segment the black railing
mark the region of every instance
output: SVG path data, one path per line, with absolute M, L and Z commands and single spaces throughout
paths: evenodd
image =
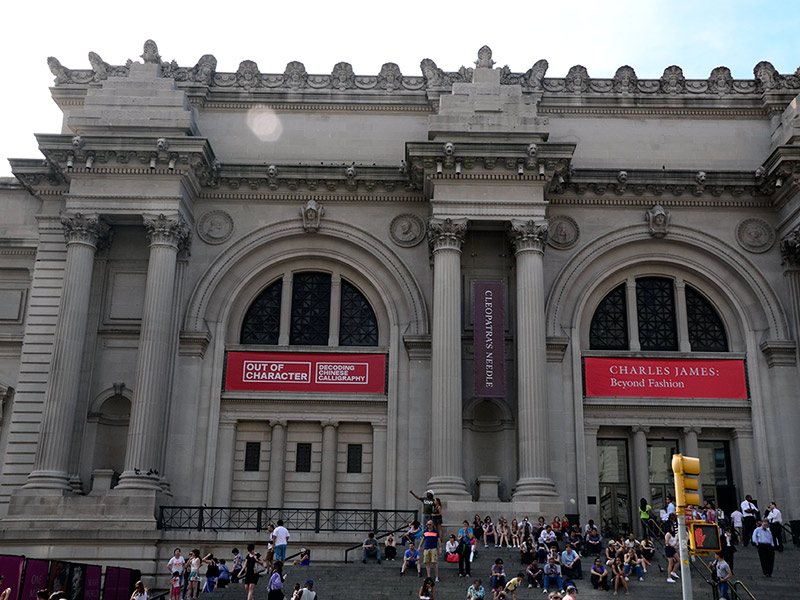
M 373 532 L 377 533 L 395 531 L 406 526 L 417 517 L 417 510 L 405 510 L 288 508 L 264 508 L 206 507 L 160 506 L 158 528 L 165 530 L 173 529 L 205 531 L 230 530 L 247 530 L 259 532 L 265 530 L 270 523 L 274 524 L 279 520 L 283 520 L 285 527 L 295 531 L 332 532 L 350 531 L 355 532 Z

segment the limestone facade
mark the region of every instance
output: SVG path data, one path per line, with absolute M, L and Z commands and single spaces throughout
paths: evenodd
M 749 492 L 764 505 L 774 499 L 789 518 L 800 518 L 800 457 L 792 443 L 799 428 L 797 340 L 800 335 L 800 73 L 779 75 L 769 63 L 758 63 L 752 80 L 736 80 L 721 66 L 705 80 L 686 80 L 678 66 L 668 67 L 660 79 L 641 79 L 626 65 L 611 79 L 594 79 L 579 65 L 562 77 L 548 77 L 546 60 L 521 73 L 495 66 L 489 48 L 482 48 L 475 66 L 448 73 L 426 58 L 418 75 L 405 75 L 391 62 L 375 76 L 356 76 L 348 63 L 337 63 L 330 75 L 311 75 L 296 61 L 280 73 L 264 73 L 249 59 L 234 73 L 217 72 L 214 56 L 204 55 L 193 68 L 165 61 L 149 41 L 140 60 L 113 67 L 92 52 L 90 70 L 68 69 L 52 58 L 53 98 L 65 113 L 62 133 L 37 135 L 43 158 L 11 161 L 16 180 L 0 180 L 0 533 L 8 547 L 26 548 L 40 538 L 67 549 L 99 537 L 108 552 L 145 568 L 162 555 L 135 549 L 145 540 L 168 553 L 180 534 L 155 530 L 159 506 L 418 508 L 410 493 L 431 487 L 445 499 L 447 523 L 478 513 L 509 517 L 575 515 L 614 527 L 635 526 L 638 498 L 663 498 L 670 452 L 697 453 L 714 472 L 701 474 L 705 495 L 727 509 Z M 596 358 L 739 362 L 747 379 L 744 397 L 681 398 L 670 395 L 594 395 L 586 392 L 586 360 Z M 232 389 L 225 367 L 235 352 L 267 353 L 297 360 L 310 354 L 383 356 L 382 391 L 368 393 L 287 386 L 281 390 Z M 474 281 L 503 281 L 504 396 L 476 397 L 473 384 Z M 234 534 L 207 533 L 191 539 L 225 546 Z

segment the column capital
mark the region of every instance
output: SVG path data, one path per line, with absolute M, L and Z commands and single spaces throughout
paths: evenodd
M 780 247 L 783 263 L 784 264 L 791 267 L 800 267 L 800 225 L 798 225 L 781 238 Z
M 229 417 L 225 416 L 225 417 L 221 416 L 218 420 L 218 425 L 219 423 L 220 428 L 236 428 L 239 420 L 235 417 Z
M 288 421 L 285 419 L 270 419 L 269 421 L 271 426 L 274 428 L 279 426 L 284 428 L 288 425 Z
M 512 220 L 509 234 L 510 240 L 517 254 L 527 251 L 533 251 L 543 255 L 545 245 L 547 240 L 548 226 L 548 220 L 536 221 Z
M 67 245 L 76 244 L 83 244 L 91 246 L 95 249 L 99 249 L 110 244 L 111 234 L 110 227 L 97 214 L 87 215 L 78 212 L 76 213 L 62 213 L 60 219 L 62 224 Z
M 702 431 L 702 427 L 692 426 L 685 426 L 687 427 L 683 427 L 683 430 L 684 434 L 690 434 L 694 433 L 695 435 L 699 435 Z
M 152 245 L 162 245 L 171 246 L 180 251 L 186 250 L 190 246 L 191 240 L 191 232 L 188 225 L 182 216 L 178 214 L 163 215 L 165 214 L 143 214 L 143 222 Z
M 432 252 L 436 252 L 440 250 L 456 250 L 460 252 L 464 239 L 468 223 L 468 219 L 452 219 L 430 218 L 428 222 L 428 232 L 429 242 Z
M 338 420 L 332 419 L 323 419 L 319 421 L 322 427 L 322 428 L 331 427 L 338 428 L 338 427 L 340 423 Z
M 589 436 L 596 437 L 600 429 L 600 425 L 592 424 L 584 424 L 584 434 Z
M 642 433 L 646 434 L 650 432 L 650 428 L 651 427 L 647 426 L 636 425 L 631 428 L 631 429 L 634 434 L 638 433 Z

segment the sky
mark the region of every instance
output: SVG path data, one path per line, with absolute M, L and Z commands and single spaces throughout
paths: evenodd
M 235 72 L 241 60 L 254 59 L 263 73 L 282 73 L 288 61 L 300 60 L 311 74 L 327 74 L 338 61 L 351 62 L 357 75 L 376 75 L 384 62 L 396 62 L 405 75 L 420 75 L 420 60 L 431 57 L 445 71 L 456 71 L 461 65 L 472 66 L 482 44 L 491 46 L 497 66 L 507 65 L 515 72 L 524 72 L 542 57 L 549 61 L 548 77 L 564 77 L 572 65 L 585 65 L 591 77 L 611 78 L 620 65 L 632 65 L 639 78 L 659 78 L 668 65 L 681 65 L 687 78 L 706 78 L 715 66 L 728 66 L 736 79 L 752 79 L 755 63 L 767 59 L 782 73 L 794 73 L 800 64 L 800 0 L 628 0 L 514 1 L 386 2 L 382 0 L 337 2 L 316 0 L 244 2 L 240 0 L 176 2 L 68 2 L 11 0 L 1 10 L 0 56 L 4 61 L 0 102 L 0 177 L 12 175 L 7 158 L 41 158 L 33 133 L 59 133 L 62 114 L 48 94 L 54 80 L 45 60 L 54 55 L 67 69 L 89 68 L 88 52 L 95 51 L 108 63 L 119 66 L 129 58 L 138 61 L 145 39 L 155 39 L 163 60 L 176 60 L 181 66 L 193 66 L 202 54 L 215 54 L 220 72 Z

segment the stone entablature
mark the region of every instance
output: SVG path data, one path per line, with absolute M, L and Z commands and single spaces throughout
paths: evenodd
M 329 74 L 308 74 L 302 62 L 294 61 L 287 64 L 283 73 L 262 73 L 254 60 L 243 60 L 236 72 L 216 72 L 217 60 L 212 54 L 203 55 L 193 67 L 181 66 L 174 61 L 161 61 L 157 53 L 148 62 L 159 64 L 163 77 L 174 79 L 179 89 L 185 90 L 194 103 L 221 101 L 245 103 L 270 99 L 274 101 L 300 103 L 339 104 L 345 101 L 386 103 L 389 98 L 400 104 L 427 103 L 426 97 L 450 92 L 455 83 L 472 83 L 475 68 L 462 66 L 457 72 L 444 71 L 431 59 L 422 59 L 420 66 L 422 75 L 403 75 L 396 63 L 385 63 L 377 75 L 356 75 L 348 62 L 338 62 Z M 597 98 L 676 99 L 689 103 L 693 98 L 707 104 L 710 99 L 746 99 L 758 101 L 752 107 L 762 106 L 760 99 L 785 105 L 800 91 L 800 67 L 792 74 L 780 74 L 770 62 L 762 61 L 754 66 L 754 79 L 734 79 L 726 66 L 717 67 L 704 79 L 686 79 L 681 68 L 675 65 L 667 67 L 659 79 L 639 79 L 632 67 L 626 65 L 618 68 L 613 78 L 592 78 L 585 67 L 578 65 L 572 67 L 565 77 L 545 77 L 549 63 L 542 58 L 525 72 L 516 72 L 506 65 L 500 69 L 500 85 L 519 85 L 525 93 L 541 95 L 545 106 L 548 98 L 568 97 L 572 100 L 582 96 Z M 110 78 L 130 76 L 132 61 L 119 66 L 107 64 L 95 52 L 89 52 L 90 69 L 68 69 L 52 56 L 47 62 L 55 78 L 55 96 L 58 102 L 79 103 L 81 94 L 73 91 Z M 156 47 L 149 39 L 146 47 Z

